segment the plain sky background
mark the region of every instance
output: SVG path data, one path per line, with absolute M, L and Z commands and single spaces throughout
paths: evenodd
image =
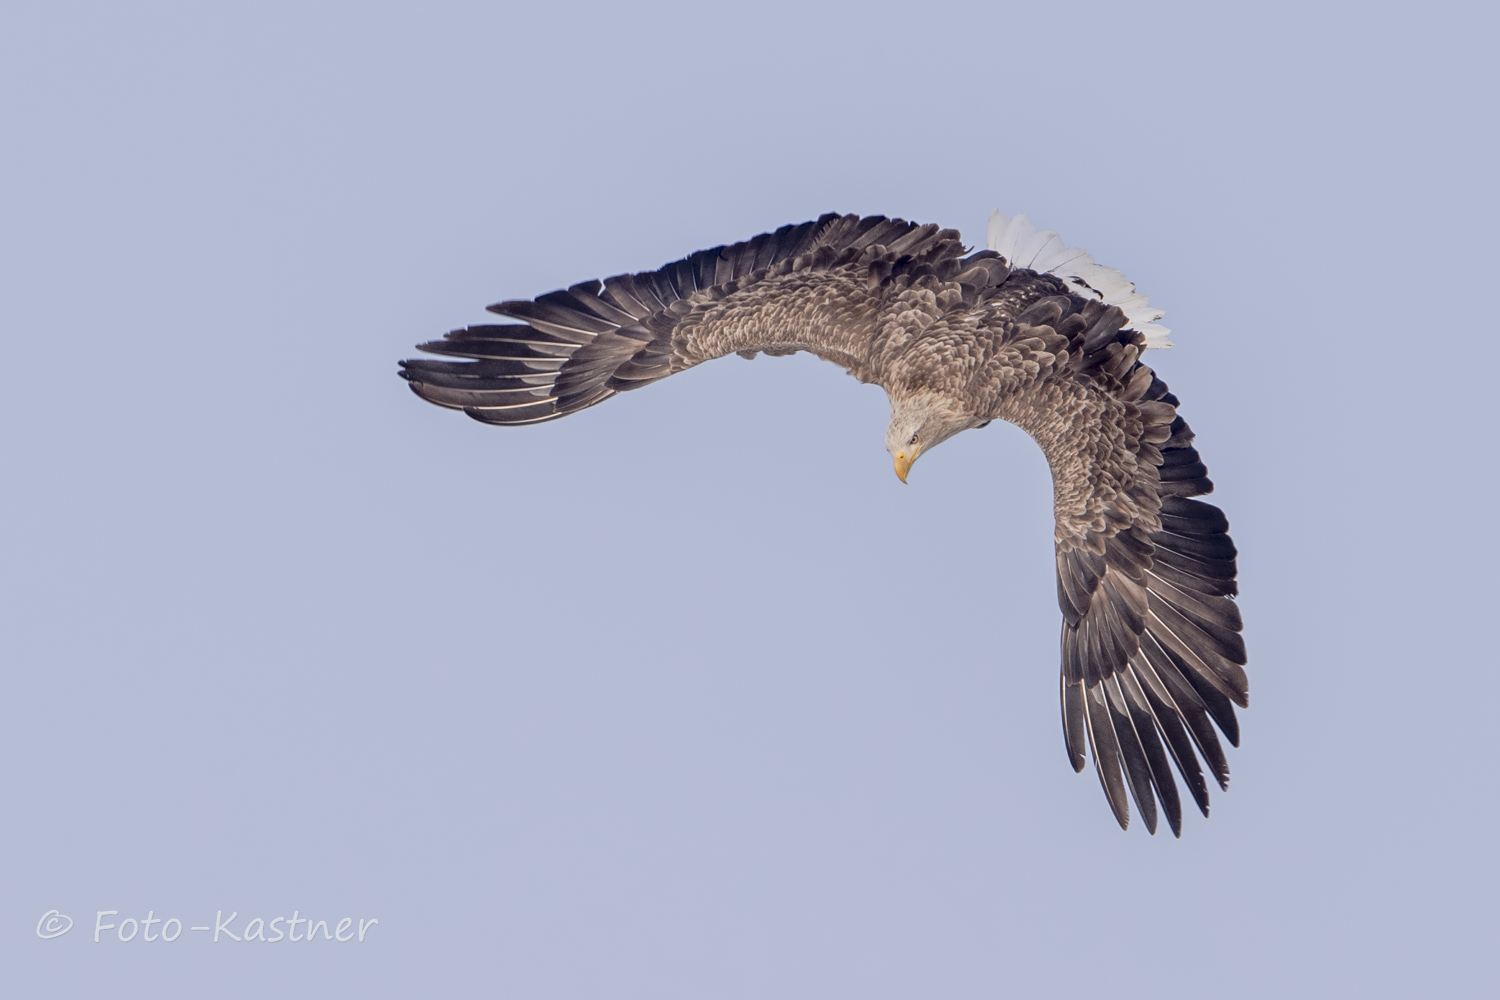
M 797 4 L 738 5 L 10 4 L 0 16 L 0 288 L 4 549 L 0 570 L 0 992 L 15 997 L 905 998 L 1492 995 L 1497 930 L 1494 335 L 1497 120 L 1495 5 Z M 1177 839 L 1116 828 L 1094 775 L 1067 767 L 1059 725 L 1050 482 L 1040 450 L 1008 425 L 960 436 L 923 459 L 902 488 L 883 449 L 885 395 L 812 358 L 724 360 L 541 428 L 493 429 L 416 400 L 394 373 L 415 343 L 487 317 L 482 306 L 668 260 L 832 210 L 939 221 L 981 244 L 994 207 L 1024 213 L 1125 272 L 1166 314 L 1178 347 L 1150 358 L 1183 401 L 1238 541 L 1252 693 L 1231 787 Z M 215 914 L 378 918 L 364 944 L 90 941 L 99 909 L 212 924 Z M 38 939 L 36 920 L 55 907 L 79 923 L 63 938 Z

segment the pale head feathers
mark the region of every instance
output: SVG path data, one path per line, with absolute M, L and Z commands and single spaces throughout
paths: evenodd
M 898 388 L 890 392 L 892 413 L 886 436 L 886 448 L 893 458 L 905 458 L 909 462 L 956 434 L 985 422 L 971 413 L 963 412 L 954 398 L 928 390 L 909 391 Z

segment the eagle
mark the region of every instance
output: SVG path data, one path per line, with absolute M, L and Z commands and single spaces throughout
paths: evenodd
M 1210 801 L 1203 765 L 1226 791 L 1229 773 L 1219 734 L 1238 747 L 1237 706 L 1248 706 L 1247 660 L 1237 603 L 1236 553 L 1223 512 L 1198 498 L 1214 489 L 1174 394 L 1142 359 L 1144 350 L 1169 346 L 1161 317 L 1121 274 L 1019 215 L 991 215 L 987 248 L 974 253 L 957 231 L 888 217 L 832 214 L 687 256 L 653 271 L 619 275 L 487 308 L 512 323 L 468 326 L 418 348 L 453 360 L 407 359 L 400 373 L 420 398 L 490 424 L 516 426 L 557 419 L 716 358 L 809 352 L 887 390 L 892 410 L 884 442 L 903 484 L 916 460 L 956 434 L 1001 419 L 1024 429 L 1044 451 L 1053 477 L 1057 595 L 1061 611 L 1061 715 L 1066 754 L 1076 773 L 1091 757 L 1110 808 L 1122 830 L 1130 825 L 1130 798 L 1154 835 L 1160 806 L 1175 836 L 1181 836 L 1182 808 L 1172 766 L 1206 818 Z

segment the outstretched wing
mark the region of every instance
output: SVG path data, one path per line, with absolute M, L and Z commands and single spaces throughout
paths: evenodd
M 493 424 L 530 424 L 558 418 L 731 351 L 781 353 L 807 349 L 853 368 L 867 356 L 873 331 L 854 316 L 812 317 L 807 305 L 855 298 L 903 269 L 944 264 L 957 275 L 963 250 L 955 231 L 883 217 L 828 214 L 813 222 L 787 226 L 738 244 L 709 248 L 654 271 L 585 282 L 526 301 L 505 301 L 488 310 L 521 323 L 475 326 L 449 333 L 443 340 L 420 345 L 422 351 L 471 361 L 410 360 L 402 362 L 402 375 L 421 398 Z M 700 322 L 706 310 L 720 316 L 757 304 L 777 315 L 747 313 L 733 331 Z M 994 253 L 982 252 L 997 276 L 1004 277 Z
M 1169 760 L 1175 764 L 1200 810 L 1207 816 L 1210 799 L 1199 756 L 1222 789 L 1227 787 L 1228 767 L 1214 724 L 1234 746 L 1239 737 L 1234 705 L 1247 706 L 1248 687 L 1240 614 L 1235 602 L 1236 552 L 1222 511 L 1194 498 L 1213 490 L 1187 425 L 1176 412 L 1178 400 L 1137 358 L 1145 339 L 1129 328 L 1115 332 L 1123 318 L 1113 309 L 1104 311 L 1093 335 L 1080 331 L 1071 341 L 1071 376 L 1109 404 L 1094 412 L 1109 426 L 1089 461 L 1052 461 L 1057 495 L 1074 500 L 1075 517 L 1059 509 L 1057 544 L 1058 598 L 1063 612 L 1061 694 L 1066 745 L 1073 768 L 1081 771 L 1091 750 L 1104 791 L 1122 828 L 1130 822 L 1127 790 L 1154 834 L 1159 802 L 1174 833 L 1180 835 L 1181 807 Z

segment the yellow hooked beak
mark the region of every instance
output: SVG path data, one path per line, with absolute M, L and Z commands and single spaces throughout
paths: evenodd
M 909 452 L 905 449 L 899 449 L 894 452 L 894 466 L 896 474 L 903 484 L 907 482 L 907 476 L 912 465 L 922 450 L 920 445 L 913 446 Z

